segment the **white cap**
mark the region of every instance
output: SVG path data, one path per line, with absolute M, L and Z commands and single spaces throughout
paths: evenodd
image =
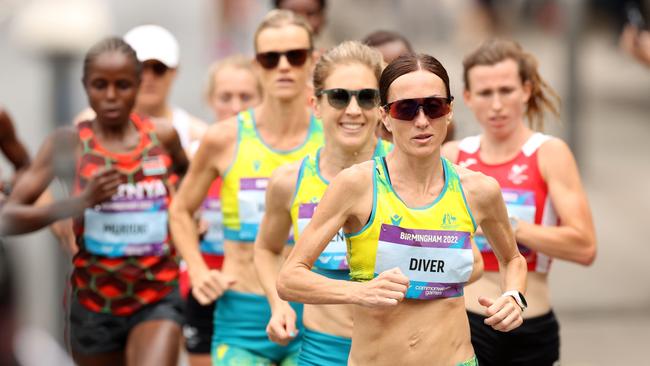
M 179 62 L 179 46 L 175 37 L 166 29 L 156 25 L 144 25 L 133 28 L 124 35 L 124 41 L 128 43 L 136 52 L 138 59 L 142 62 L 149 60 L 157 60 L 171 68 L 177 67 Z

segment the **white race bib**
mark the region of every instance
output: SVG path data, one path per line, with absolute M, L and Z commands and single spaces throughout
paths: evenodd
M 221 209 L 221 203 L 219 199 L 210 197 L 205 199 L 201 213 L 201 217 L 208 225 L 208 229 L 200 245 L 201 252 L 217 255 L 223 255 L 223 243 L 224 239 L 223 224 L 223 215 Z
M 121 211 L 113 212 L 102 210 L 97 210 L 89 208 L 84 211 L 84 242 L 86 250 L 93 254 L 112 257 L 129 256 L 162 255 L 166 253 L 167 247 L 166 243 L 168 233 L 167 229 L 168 221 L 167 211 L 141 211 L 129 212 Z
M 473 268 L 473 257 L 469 232 L 434 230 L 408 229 L 397 226 L 382 224 L 377 250 L 375 269 L 375 276 L 382 272 L 397 267 L 409 278 L 410 284 L 406 294 L 406 298 L 417 299 L 434 299 L 461 296 L 463 292 L 463 286 L 470 278 Z
M 536 211 L 535 196 L 533 191 L 503 188 L 502 190 L 502 194 L 509 216 L 513 216 L 525 222 L 534 223 Z M 478 249 L 482 252 L 493 252 L 486 238 L 482 235 L 476 235 L 475 239 Z M 520 251 L 524 252 L 529 249 L 522 246 L 519 246 Z
M 265 194 L 268 183 L 268 178 L 241 178 L 240 183 L 240 188 L 238 195 L 240 228 L 240 240 L 245 241 L 254 241 L 265 210 Z
M 316 261 L 315 266 L 322 269 L 335 270 L 348 270 L 349 268 L 347 257 L 347 247 L 344 235 L 341 229 L 339 230 L 326 247 Z M 312 219 L 317 203 L 307 203 L 305 204 L 301 204 L 298 210 L 298 229 L 301 234 Z

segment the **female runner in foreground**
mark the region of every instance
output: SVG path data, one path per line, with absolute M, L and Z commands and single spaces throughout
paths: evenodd
M 394 136 L 395 148 L 387 157 L 356 165 L 342 171 L 331 183 L 309 224 L 280 272 L 278 286 L 279 297 L 287 300 L 319 304 L 355 304 L 353 312 L 354 328 L 349 362 L 353 365 L 379 364 L 384 365 L 405 364 L 476 365 L 463 298 L 463 286 L 471 276 L 473 262 L 471 239 L 477 225 L 481 225 L 485 234 L 495 243 L 495 250 L 501 263 L 503 295 L 496 298 L 481 297 L 479 301 L 489 315 L 486 324 L 504 332 L 520 326 L 522 309 L 515 298 L 520 299 L 525 288 L 525 262 L 517 250 L 498 185 L 492 178 L 457 167 L 440 157 L 440 149 L 451 114 L 451 98 L 446 70 L 435 58 L 427 55 L 405 55 L 392 62 L 383 72 L 379 83 L 384 122 Z M 311 271 L 311 267 L 330 240 L 342 227 L 346 234 L 350 271 L 351 282 L 331 279 Z

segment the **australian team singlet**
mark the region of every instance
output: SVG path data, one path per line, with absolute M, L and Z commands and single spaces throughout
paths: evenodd
M 304 158 L 301 164 L 296 184 L 294 197 L 291 207 L 291 216 L 295 240 L 297 241 L 300 235 L 311 220 L 316 208 L 327 188 L 330 183 L 321 174 L 319 167 L 321 148 L 314 155 L 310 155 Z M 347 258 L 347 252 L 345 238 L 341 229 L 331 240 L 316 261 L 314 265 L 314 269 L 324 269 L 329 271 L 324 273 L 329 274 L 331 270 L 336 270 L 348 272 L 349 268 Z M 380 139 L 377 143 L 373 156 L 384 156 L 392 150 L 392 144 Z
M 244 242 L 253 242 L 256 237 L 259 225 L 265 210 L 265 194 L 268 180 L 276 168 L 285 164 L 295 162 L 316 151 L 324 142 L 322 123 L 312 116 L 306 139 L 299 147 L 285 151 L 275 150 L 265 144 L 257 130 L 252 109 L 238 113 L 238 137 L 236 157 L 230 168 L 224 173 L 221 198 L 223 214 L 224 235 L 225 239 Z
M 358 233 L 346 234 L 349 256 L 350 278 L 356 281 L 368 281 L 387 270 L 397 267 L 409 278 L 410 284 L 405 298 L 428 300 L 462 296 L 464 284 L 469 280 L 473 269 L 473 255 L 471 247 L 471 241 L 476 225 L 467 205 L 458 174 L 452 164 L 447 159 L 441 158 L 445 182 L 440 194 L 432 203 L 422 207 L 409 208 L 393 189 L 385 158 L 375 158 L 373 177 L 373 206 L 369 221 Z

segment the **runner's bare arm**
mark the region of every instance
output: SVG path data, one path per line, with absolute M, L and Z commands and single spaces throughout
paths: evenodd
M 516 236 L 518 241 L 532 249 L 553 257 L 589 266 L 595 260 L 596 252 L 596 239 L 593 221 L 587 198 L 583 188 L 575 160 L 568 146 L 559 139 L 553 139 L 541 145 L 538 154 L 540 170 L 547 183 L 551 201 L 560 221 L 559 226 L 543 226 L 519 221 Z
M 496 180 L 483 174 L 458 167 L 461 178 L 461 183 L 465 192 L 469 206 L 477 222 L 482 228 L 484 234 L 492 246 L 499 263 L 501 278 L 501 287 L 503 291 L 515 290 L 525 294 L 526 284 L 526 262 L 517 248 L 515 239 L 510 226 L 506 207 L 501 194 L 500 186 Z M 523 321 L 521 315 L 522 311 L 513 298 L 508 296 L 495 299 L 479 297 L 479 303 L 486 307 L 486 318 L 485 323 L 500 331 L 509 331 L 519 326 Z
M 226 283 L 220 279 L 218 271 L 210 271 L 200 254 L 197 227 L 194 218 L 194 214 L 206 196 L 211 184 L 220 174 L 226 164 L 221 163 L 225 154 L 229 160 L 236 140 L 236 125 L 227 125 L 228 121 L 224 121 L 218 126 L 212 125 L 204 137 L 176 194 L 169 208 L 171 234 L 175 245 L 188 266 L 188 270 L 193 288 L 193 293 L 201 304 L 206 304 L 216 299 L 223 291 Z
M 300 163 L 295 163 L 280 167 L 274 172 L 269 181 L 266 192 L 265 213 L 262 220 L 254 246 L 254 260 L 259 280 L 269 300 L 272 310 L 277 304 L 286 303 L 277 296 L 276 283 L 282 260 L 282 256 L 291 228 L 291 219 L 290 212 L 292 200 L 294 194 Z
M 467 283 L 467 285 L 475 282 L 481 278 L 484 272 L 484 262 L 481 254 L 474 240 L 472 240 L 471 244 L 473 256 L 474 257 L 472 273 Z
M 279 168 L 274 172 L 269 181 L 266 192 L 265 213 L 262 220 L 254 246 L 254 260 L 259 280 L 266 294 L 272 311 L 272 315 L 266 327 L 267 334 L 271 340 L 281 345 L 286 345 L 298 334 L 296 325 L 297 315 L 289 303 L 281 299 L 277 293 L 276 283 L 283 259 L 283 253 L 291 227 L 291 216 L 290 212 L 298 175 L 300 168 L 300 163 L 293 163 Z
M 336 176 L 329 186 L 318 206 L 310 223 L 305 229 L 282 268 L 277 285 L 279 295 L 282 299 L 296 302 L 320 304 L 355 304 L 367 306 L 393 306 L 403 299 L 408 285 L 408 279 L 402 274 L 391 270 L 384 272 L 371 281 L 363 283 L 330 279 L 310 271 L 313 264 L 335 234 L 342 227 L 348 232 L 356 232 L 364 226 L 371 214 L 373 196 L 372 183 L 374 166 L 372 162 L 366 162 L 344 170 Z
M 80 195 L 42 206 L 32 205 L 44 191 L 55 176 L 55 165 L 59 162 L 71 164 L 76 161 L 74 154 L 75 147 L 79 145 L 76 131 L 69 128 L 63 128 L 56 131 L 46 139 L 33 162 L 23 174 L 0 214 L 0 233 L 6 235 L 13 235 L 25 233 L 37 230 L 58 220 L 80 215 L 84 209 L 109 199 L 116 191 L 120 183 L 120 177 L 115 169 L 100 169 L 89 182 L 85 189 Z
M 182 178 L 186 173 L 189 166 L 189 162 L 184 150 L 183 149 L 177 131 L 168 123 L 162 123 L 159 121 L 154 121 L 156 128 L 156 133 L 157 137 L 169 154 L 172 160 L 173 168 L 173 172 Z

